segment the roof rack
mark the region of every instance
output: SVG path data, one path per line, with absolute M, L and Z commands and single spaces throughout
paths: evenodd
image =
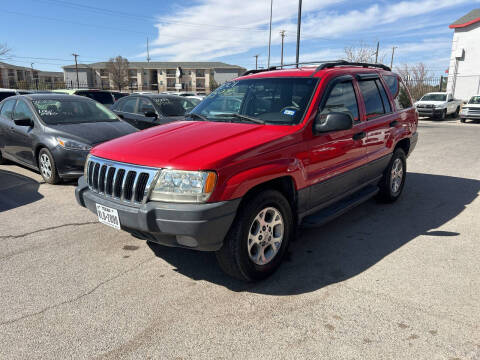
M 337 60 L 333 61 L 317 61 L 288 64 L 274 66 L 264 69 L 247 70 L 242 76 L 268 71 L 277 70 L 292 66 L 298 67 L 298 65 L 309 65 L 320 64 L 316 69 L 312 76 L 316 74 L 319 71 L 324 69 L 331 68 L 338 66 L 360 66 L 366 68 L 370 67 L 375 68 L 380 68 L 387 71 L 391 71 L 391 68 L 385 65 L 381 64 L 357 62 L 351 62 L 344 60 Z

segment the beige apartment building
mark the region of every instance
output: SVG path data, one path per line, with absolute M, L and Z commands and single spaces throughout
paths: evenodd
M 236 65 L 232 65 L 221 62 L 129 62 L 129 67 L 127 88 L 140 91 L 145 90 L 152 90 L 161 92 L 168 91 L 185 91 L 204 92 L 209 93 L 211 89 L 242 74 L 246 69 Z M 111 76 L 108 71 L 106 62 L 100 62 L 89 64 L 78 64 L 78 87 L 85 88 L 94 88 L 113 89 L 114 85 Z M 73 88 L 77 87 L 77 70 L 75 65 L 63 66 L 65 83 L 67 87 Z
M 10 64 L 2 62 L 0 62 L 0 88 L 35 88 L 36 86 L 47 89 L 59 87 L 63 87 L 64 76 L 62 72 L 54 72 L 42 71 L 35 69 Z

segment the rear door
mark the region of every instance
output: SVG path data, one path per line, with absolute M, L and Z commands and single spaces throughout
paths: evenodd
M 398 112 L 394 112 L 392 105 L 382 82 L 377 73 L 372 74 L 357 74 L 358 84 L 364 105 L 364 111 L 363 118 L 366 124 L 366 146 L 369 163 L 369 171 L 366 176 L 371 179 L 381 175 L 390 160 L 393 143 L 393 135 L 397 127 L 401 126 Z
M 7 155 L 13 156 L 11 152 L 11 133 L 13 126 L 13 113 L 16 101 L 16 99 L 12 99 L 4 102 L 2 107 L 0 110 L 0 148 L 4 154 L 9 154 Z
M 362 173 L 362 165 L 367 163 L 366 149 L 364 143 L 366 134 L 364 130 L 365 124 L 361 121 L 358 100 L 358 95 L 355 88 L 353 76 L 344 75 L 331 80 L 325 91 L 327 95 L 322 99 L 316 121 L 319 122 L 324 121 L 329 112 L 343 112 L 351 115 L 354 120 L 352 129 L 319 134 L 314 134 L 311 140 L 307 141 L 307 148 L 308 158 L 304 160 L 310 187 L 309 208 L 315 208 L 344 195 L 361 185 L 363 180 Z
M 17 126 L 12 120 L 12 124 L 10 138 L 10 153 L 19 160 L 34 166 L 33 150 L 32 148 L 33 140 L 32 135 L 33 127 L 23 126 Z M 32 111 L 24 100 L 18 99 L 17 103 L 16 103 L 13 115 L 13 120 L 20 119 L 30 119 L 35 122 L 35 118 Z

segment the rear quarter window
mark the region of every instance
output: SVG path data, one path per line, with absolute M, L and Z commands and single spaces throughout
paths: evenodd
M 409 94 L 405 86 L 401 80 L 397 76 L 393 75 L 383 75 L 384 80 L 388 87 L 396 106 L 397 110 L 401 110 L 411 108 L 413 105 L 410 98 Z

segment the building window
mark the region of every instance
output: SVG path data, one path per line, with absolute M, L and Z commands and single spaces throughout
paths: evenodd
M 100 76 L 108 76 L 108 73 L 106 69 L 100 69 Z
M 138 76 L 137 75 L 137 71 L 135 70 L 129 70 L 129 76 L 134 77 Z
M 196 70 L 196 77 L 205 77 L 205 70 Z
M 161 84 L 159 85 L 163 85 L 163 81 L 158 82 Z
M 13 69 L 8 69 L 8 76 L 9 76 L 13 77 L 15 74 Z
M 169 77 L 176 77 L 176 69 L 167 69 L 166 72 L 166 76 Z

